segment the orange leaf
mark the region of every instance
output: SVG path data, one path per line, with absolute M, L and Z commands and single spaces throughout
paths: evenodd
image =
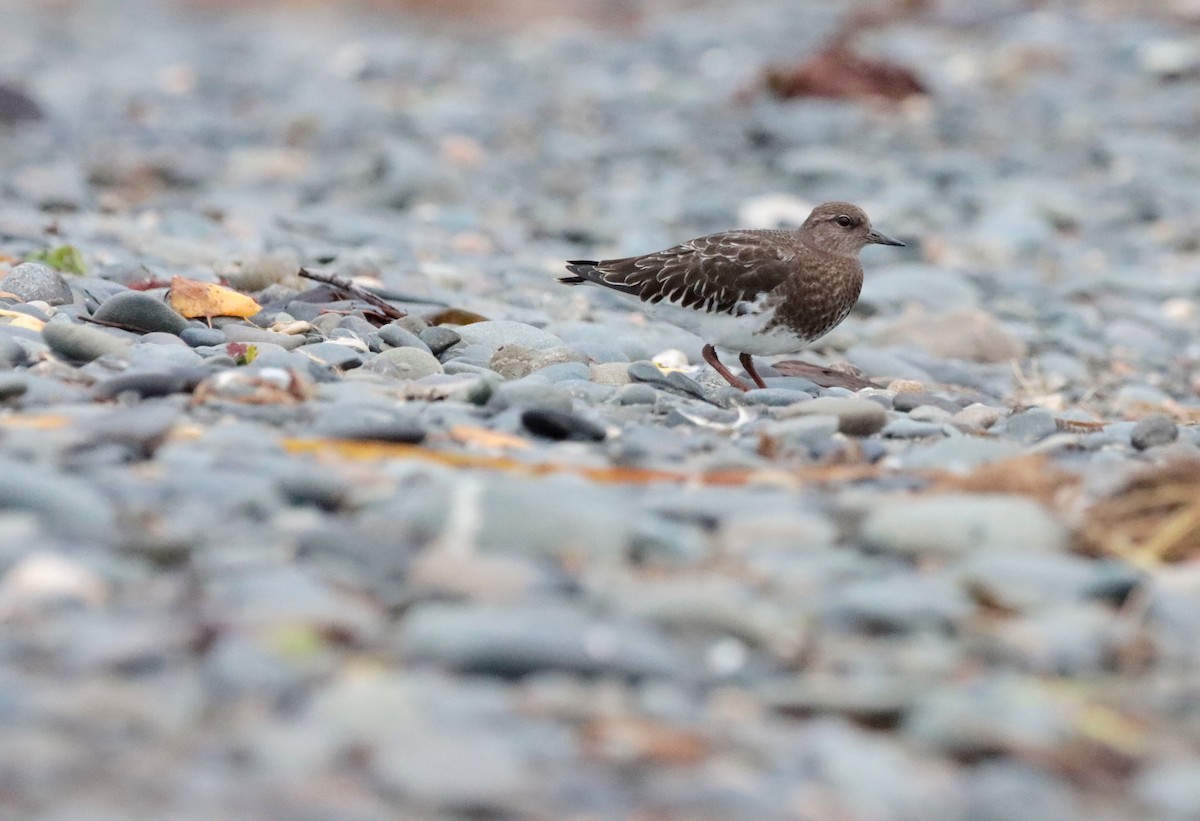
M 175 276 L 171 280 L 169 299 L 171 307 L 186 318 L 225 316 L 247 318 L 256 314 L 261 310 L 261 306 L 253 299 L 232 289 L 212 283 L 206 283 Z

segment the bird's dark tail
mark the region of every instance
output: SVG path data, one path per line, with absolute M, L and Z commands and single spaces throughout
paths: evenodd
M 568 261 L 566 266 L 575 276 L 560 277 L 558 281 L 563 284 L 570 285 L 576 285 L 585 283 L 589 281 L 593 281 L 597 278 L 598 274 L 596 270 L 597 261 L 587 260 L 575 260 Z

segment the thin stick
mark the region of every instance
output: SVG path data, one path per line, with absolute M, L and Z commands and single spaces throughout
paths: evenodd
M 387 318 L 396 319 L 405 317 L 407 313 L 397 308 L 378 296 L 345 278 L 330 273 L 314 271 L 302 267 L 298 272 L 301 277 L 324 283 L 347 292 L 379 309 Z

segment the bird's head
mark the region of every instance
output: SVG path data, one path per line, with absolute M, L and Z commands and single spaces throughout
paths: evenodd
M 901 246 L 905 244 L 874 229 L 864 210 L 852 204 L 843 202 L 830 202 L 817 206 L 799 229 L 800 236 L 817 249 L 841 256 L 854 257 L 868 244 Z

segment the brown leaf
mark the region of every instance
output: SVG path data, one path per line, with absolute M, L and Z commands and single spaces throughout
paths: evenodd
M 589 755 L 598 759 L 628 763 L 679 765 L 697 764 L 709 755 L 710 742 L 698 733 L 677 727 L 659 720 L 637 716 L 609 716 L 590 721 L 581 728 L 584 749 Z
M 449 437 L 456 442 L 485 449 L 525 449 L 531 446 L 529 441 L 516 435 L 487 429 L 455 424 L 448 432 Z
M 795 66 L 769 66 L 764 73 L 764 83 L 771 93 L 782 99 L 801 97 L 903 100 L 911 96 L 929 93 L 914 71 L 904 66 L 884 60 L 864 57 L 855 53 L 847 45 L 836 43 Z
M 424 318 L 431 325 L 451 324 L 456 325 L 466 325 L 489 320 L 487 317 L 467 310 L 456 308 L 447 308 Z

